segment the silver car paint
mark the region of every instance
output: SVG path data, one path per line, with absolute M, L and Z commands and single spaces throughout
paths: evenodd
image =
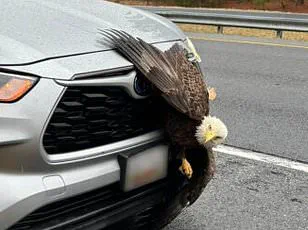
M 70 0 L 66 1 L 60 0 L 0 0 L 0 7 L 1 16 L 0 25 L 0 51 L 0 65 L 18 65 L 40 61 L 55 57 L 74 55 L 83 53 L 96 52 L 110 49 L 109 47 L 100 45 L 97 41 L 98 35 L 98 29 L 113 28 L 122 29 L 133 35 L 141 38 L 150 43 L 166 41 L 183 38 L 183 34 L 167 20 L 163 18 L 141 10 L 101 0 L 90 0 L 86 1 L 78 0 Z
M 54 109 L 69 82 L 76 82 L 80 85 L 87 84 L 88 80 L 82 80 L 82 76 L 100 73 L 102 71 L 124 67 L 132 67 L 132 64 L 113 51 L 107 51 L 50 59 L 36 62 L 31 64 L 6 66 L 2 68 L 26 73 L 36 75 L 41 77 L 35 87 L 23 98 L 17 102 L 9 104 L 0 103 L 0 179 L 1 183 L 0 196 L 0 229 L 6 229 L 20 219 L 39 207 L 54 201 L 68 197 L 110 184 L 119 180 L 119 166 L 117 160 L 117 154 L 123 151 L 134 151 L 138 146 L 160 140 L 161 132 L 154 132 L 135 138 L 109 145 L 61 155 L 48 156 L 42 146 L 42 136 Z M 24 35 L 15 34 L 14 42 L 6 44 L 6 40 L 0 40 L 0 58 L 5 64 L 10 62 L 16 64 L 27 61 L 44 59 L 52 56 L 63 55 L 93 50 L 94 45 L 81 44 L 89 42 L 88 38 L 83 40 L 76 39 L 78 47 L 68 42 L 64 51 L 60 49 L 64 44 L 54 44 L 55 40 L 49 40 L 50 36 L 46 34 L 49 45 L 49 49 L 43 44 L 37 44 L 38 40 L 31 36 L 23 41 Z M 145 18 L 138 24 L 146 23 L 149 19 L 157 31 L 163 31 L 162 36 L 148 36 L 147 41 L 163 41 L 156 46 L 163 50 L 170 47 L 173 43 L 168 41 L 183 40 L 184 36 L 176 32 L 178 30 L 168 22 L 156 18 L 145 13 L 140 13 Z M 95 11 L 102 4 L 98 1 L 89 1 L 89 6 L 81 1 L 61 1 L 64 10 L 68 10 L 71 5 L 74 10 L 70 15 L 76 15 L 75 8 Z M 16 7 L 28 5 L 25 2 L 34 2 L 41 7 L 40 1 L 0 1 L 4 3 L 15 2 Z M 63 28 L 59 26 L 56 30 L 49 31 L 54 36 L 59 35 Z M 117 6 L 119 14 L 130 10 L 130 8 Z M 150 151 L 159 151 L 167 146 L 158 145 Z M 132 32 L 143 34 L 141 29 L 131 28 Z M 72 32 L 81 33 L 77 27 L 71 27 Z M 102 3 L 107 7 L 116 5 L 108 3 Z M 130 84 L 126 84 L 127 90 L 132 91 Z M 76 20 L 73 16 L 70 21 L 77 24 Z M 76 37 L 71 37 L 67 39 L 74 42 Z M 60 3 L 60 1 L 48 1 L 54 4 Z M 19 40 L 19 46 L 15 46 L 15 40 Z M 78 12 L 79 18 L 86 16 Z M 91 42 L 95 40 L 95 34 L 93 34 Z M 41 33 L 41 37 L 45 39 L 45 34 Z M 2 39 L 4 31 L 0 31 Z M 40 11 L 33 14 L 43 14 Z M 113 19 L 115 24 L 120 22 Z M 67 33 L 65 25 L 63 31 Z M 42 21 L 48 22 L 50 18 Z M 94 24 L 93 28 L 98 26 L 90 20 Z M 43 11 L 45 8 L 36 10 Z M 40 26 L 44 26 L 43 22 Z
M 12 70 L 29 73 L 42 77 L 47 78 L 59 79 L 64 80 L 69 80 L 77 78 L 82 78 L 83 75 L 96 75 L 103 70 L 115 69 L 119 68 L 128 67 L 132 67 L 131 63 L 113 50 L 108 50 L 110 51 L 106 51 L 89 54 L 80 55 L 62 58 L 53 59 L 40 62 L 29 65 L 13 66 L 6 66 L 1 68 L 8 68 Z M 165 50 L 171 46 L 174 42 L 164 42 L 157 44 L 154 45 L 162 50 Z

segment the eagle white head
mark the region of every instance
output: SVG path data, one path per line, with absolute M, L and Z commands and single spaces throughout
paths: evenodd
M 201 125 L 197 127 L 196 133 L 195 135 L 197 139 L 200 144 L 206 147 L 208 146 L 212 146 L 212 147 L 223 143 L 226 138 L 228 134 L 228 131 L 226 125 L 219 119 L 215 117 L 209 116 L 204 116 Z

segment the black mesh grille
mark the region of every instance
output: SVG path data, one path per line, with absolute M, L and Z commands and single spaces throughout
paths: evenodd
M 67 89 L 57 107 L 47 127 L 43 140 L 43 144 L 45 149 L 48 154 L 57 154 L 86 149 L 112 143 L 141 135 L 154 130 L 160 128 L 160 124 L 159 119 L 155 113 L 157 109 L 156 103 L 153 98 L 149 98 L 138 100 L 132 98 L 126 92 L 120 88 L 92 87 L 71 87 Z
M 127 193 L 124 193 L 119 190 L 119 185 L 115 184 L 89 192 L 70 198 L 53 203 L 40 208 L 27 216 L 10 228 L 10 230 L 31 230 L 54 229 L 65 229 L 69 230 L 86 229 L 104 229 L 108 230 L 127 229 L 150 229 L 155 220 L 159 215 L 159 211 L 162 209 L 163 201 L 167 193 L 167 186 L 166 181 L 160 181 L 155 183 Z

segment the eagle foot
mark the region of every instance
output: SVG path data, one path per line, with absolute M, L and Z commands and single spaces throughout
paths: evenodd
M 179 168 L 179 170 L 180 170 L 182 174 L 186 175 L 189 180 L 192 176 L 193 171 L 191 166 L 189 162 L 188 162 L 186 158 L 183 158 L 182 160 L 182 164 Z

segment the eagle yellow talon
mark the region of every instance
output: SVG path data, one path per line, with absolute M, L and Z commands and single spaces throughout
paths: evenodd
M 192 176 L 193 171 L 191 166 L 189 162 L 185 159 L 187 158 L 183 158 L 182 160 L 182 164 L 179 169 L 182 173 L 182 174 L 186 175 L 189 180 Z
M 212 87 L 208 87 L 209 100 L 212 101 L 214 101 L 215 100 L 217 96 L 216 89 Z

